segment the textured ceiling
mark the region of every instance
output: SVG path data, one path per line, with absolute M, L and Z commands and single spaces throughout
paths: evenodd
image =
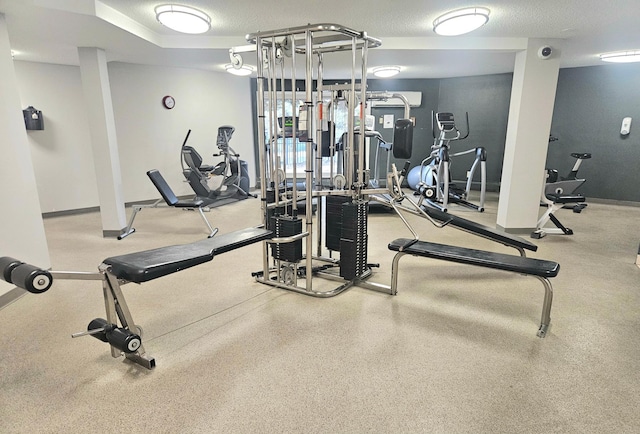
M 248 33 L 326 22 L 337 23 L 358 30 L 363 30 L 383 41 L 382 47 L 371 51 L 369 65 L 396 64 L 403 66 L 402 76 L 428 78 L 508 72 L 512 70 L 515 50 L 522 46 L 523 38 L 544 39 L 560 53 L 561 67 L 583 66 L 599 64 L 598 53 L 620 49 L 640 49 L 640 0 L 495 0 L 480 2 L 460 0 L 441 1 L 429 0 L 354 0 L 347 2 L 343 0 L 306 1 L 302 0 L 181 0 L 177 2 L 201 9 L 212 17 L 212 30 L 204 35 L 179 35 L 156 22 L 153 9 L 166 1 L 137 0 L 0 0 L 0 12 L 5 14 L 12 47 L 16 52 L 16 59 L 65 64 L 77 64 L 77 46 L 95 46 L 104 48 L 110 61 L 115 61 L 219 70 L 228 62 L 228 48 L 246 43 L 243 37 Z M 433 33 L 431 24 L 438 15 L 455 8 L 479 5 L 491 9 L 490 23 L 466 37 L 439 37 Z
M 430 0 L 403 0 L 399 1 L 363 0 L 350 1 L 338 0 L 309 1 L 291 0 L 268 1 L 244 0 L 226 1 L 191 0 L 178 3 L 198 8 L 211 16 L 215 28 L 212 33 L 225 36 L 242 35 L 253 31 L 285 28 L 309 23 L 336 22 L 382 37 L 417 36 L 435 36 L 431 30 L 433 20 L 443 13 L 463 7 L 481 5 L 491 9 L 491 21 L 474 36 L 563 38 L 566 34 L 565 29 L 578 29 L 594 27 L 606 21 L 616 22 L 628 15 L 624 7 L 611 8 L 610 5 L 618 3 L 629 8 L 640 6 L 637 0 L 618 2 L 586 0 L 498 0 L 479 2 L 460 0 L 451 0 L 446 2 Z M 153 13 L 154 7 L 162 2 L 151 0 L 103 0 L 103 2 L 149 27 L 160 32 Z

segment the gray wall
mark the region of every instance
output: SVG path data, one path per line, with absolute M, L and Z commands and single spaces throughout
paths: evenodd
M 640 201 L 639 171 L 640 167 L 640 64 L 622 64 L 591 67 L 561 69 L 560 73 L 551 132 L 559 140 L 549 144 L 547 167 L 558 169 L 561 175 L 566 175 L 570 170 L 575 160 L 569 156 L 573 152 L 587 152 L 592 153 L 593 158 L 585 161 L 579 171 L 579 176 L 588 180 L 579 190 L 587 197 L 628 201 Z M 624 137 L 620 135 L 622 119 L 628 116 L 633 118 L 630 135 Z
M 638 182 L 640 167 L 640 63 L 560 69 L 551 133 L 560 139 L 549 144 L 547 167 L 558 169 L 562 177 L 569 172 L 575 160 L 569 156 L 573 152 L 590 152 L 593 158 L 583 163 L 579 175 L 588 181 L 579 190 L 588 198 L 640 202 L 640 186 Z M 417 90 L 423 92 L 422 106 L 410 112 L 417 119 L 412 166 L 417 164 L 428 154 L 431 141 L 429 116 L 431 109 L 454 112 L 460 129 L 464 129 L 464 113 L 469 112 L 471 131 L 469 138 L 452 146 L 453 151 L 479 146 L 485 147 L 488 155 L 487 168 L 488 189 L 492 189 L 500 183 L 512 80 L 512 74 L 493 75 L 429 80 L 369 80 L 370 88 L 377 90 Z M 452 174 L 454 179 L 463 179 L 472 160 L 469 155 L 468 160 L 453 161 Z M 628 116 L 634 119 L 629 136 L 620 136 L 621 119 Z M 393 113 L 401 114 L 401 109 L 376 109 L 374 114 Z
M 499 74 L 492 75 L 445 79 L 440 80 L 440 91 L 438 103 L 438 111 L 454 113 L 457 126 L 464 135 L 466 131 L 465 113 L 469 114 L 470 132 L 468 138 L 463 141 L 451 142 L 451 151 L 454 153 L 477 147 L 485 147 L 487 154 L 487 186 L 488 190 L 498 191 L 501 176 L 507 126 L 512 80 L 512 74 Z M 453 158 L 451 166 L 451 172 L 453 180 L 465 180 L 466 172 L 473 162 L 474 154 Z M 474 179 L 479 180 L 479 170 Z

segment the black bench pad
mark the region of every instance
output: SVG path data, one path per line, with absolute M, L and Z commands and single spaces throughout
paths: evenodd
M 505 245 L 525 249 L 536 252 L 538 247 L 534 244 L 523 238 L 495 229 L 477 223 L 442 211 L 431 207 L 423 207 L 423 209 L 428 215 L 436 220 L 443 222 L 448 222 L 448 225 L 470 232 L 501 243 Z
M 213 238 L 209 238 L 198 241 L 192 244 L 200 246 L 205 249 L 211 249 L 214 255 L 220 254 L 258 242 L 272 238 L 273 234 L 272 231 L 260 228 L 248 228 L 245 229 L 225 234 L 217 235 Z
M 199 199 L 197 200 L 180 200 L 173 205 L 174 207 L 179 208 L 198 208 L 202 206 L 204 202 L 204 201 Z
M 407 245 L 413 240 L 401 238 L 391 242 L 387 247 L 393 251 L 399 251 L 416 256 L 420 256 L 478 266 L 549 278 L 558 275 L 560 265 L 555 262 L 505 254 L 472 249 L 462 247 L 438 244 L 429 242 L 418 241 L 403 249 Z
M 586 201 L 586 198 L 582 195 L 563 195 L 547 194 L 546 197 L 550 200 L 557 204 L 582 203 Z
M 212 260 L 215 255 L 267 239 L 272 238 L 272 231 L 256 228 L 250 228 L 187 244 L 170 246 L 106 258 L 103 263 L 110 266 L 110 271 L 118 278 L 137 283 L 141 283 L 171 274 Z

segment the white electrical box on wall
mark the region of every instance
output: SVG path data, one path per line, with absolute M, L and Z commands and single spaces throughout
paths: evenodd
M 625 117 L 622 122 L 620 133 L 622 135 L 628 135 L 630 132 L 630 130 L 632 119 L 631 117 Z

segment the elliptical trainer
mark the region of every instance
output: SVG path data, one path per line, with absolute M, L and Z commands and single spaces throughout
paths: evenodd
M 455 153 L 450 153 L 450 142 L 467 138 L 469 134 L 469 126 L 468 113 L 466 114 L 467 132 L 463 137 L 456 126 L 453 113 L 438 112 L 432 115 L 432 122 L 435 120 L 432 130 L 434 141 L 430 155 L 421 161 L 421 165 L 412 168 L 407 177 L 408 186 L 424 196 L 428 204 L 434 207 L 446 212 L 449 203 L 454 203 L 483 212 L 486 192 L 486 151 L 484 147 L 478 147 Z M 451 181 L 451 158 L 475 152 L 475 159 L 467 174 L 466 185 L 464 189 L 457 188 Z M 481 175 L 479 204 L 475 204 L 468 201 L 475 171 L 479 164 Z M 435 126 L 439 132 L 436 137 Z
M 212 155 L 216 157 L 222 156 L 224 160 L 213 166 L 202 165 L 202 156 L 192 147 L 185 145 L 192 130 L 189 130 L 181 148 L 181 162 L 183 174 L 198 198 L 203 201 L 206 206 L 217 207 L 235 201 L 257 196 L 249 194 L 249 179 L 247 162 L 239 159 L 239 155 L 228 144 L 236 128 L 230 126 L 220 126 L 218 130 L 216 144 L 220 152 Z M 222 181 L 213 190 L 209 185 L 210 178 L 216 176 L 222 176 Z

